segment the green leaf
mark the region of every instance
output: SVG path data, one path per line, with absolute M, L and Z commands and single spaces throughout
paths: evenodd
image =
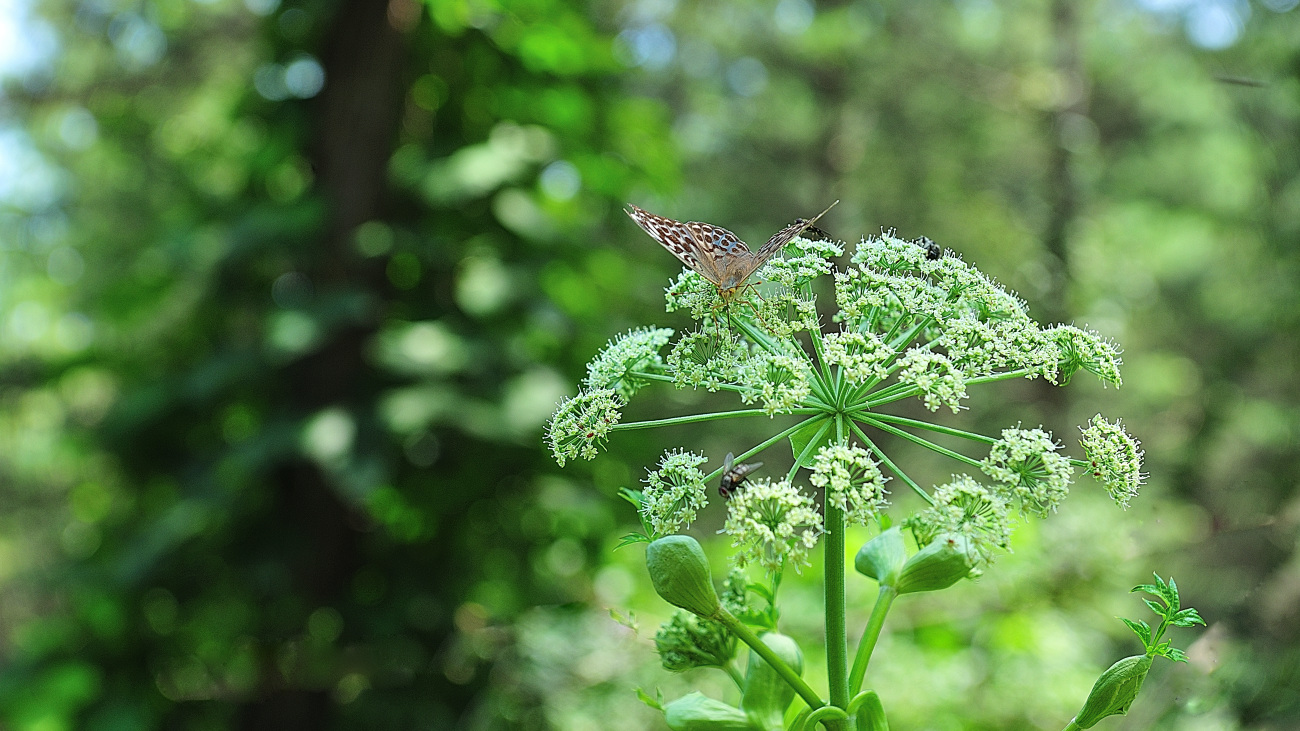
M 1188 662 L 1187 655 L 1180 649 L 1170 647 L 1164 656 L 1173 661 L 1178 662 Z
M 1155 613 L 1163 617 L 1167 614 L 1166 608 L 1152 600 L 1148 599 L 1143 599 L 1144 603 Z
M 615 548 L 615 550 L 629 545 L 633 545 L 639 543 L 648 543 L 652 540 L 647 536 L 640 533 L 631 533 L 622 537 L 619 544 Z
M 1151 639 L 1151 628 L 1145 621 L 1136 621 L 1125 618 L 1120 618 L 1140 639 L 1145 647 L 1149 647 Z
M 1188 608 L 1179 611 L 1171 618 L 1170 623 L 1175 626 L 1182 627 L 1190 627 L 1198 624 L 1202 625 L 1206 624 L 1197 611 L 1193 608 Z
M 814 450 L 829 446 L 833 441 L 829 427 L 830 423 L 829 419 L 821 419 L 810 423 L 792 434 L 789 438 L 792 448 L 792 454 L 796 459 L 805 452 L 811 442 L 815 441 Z

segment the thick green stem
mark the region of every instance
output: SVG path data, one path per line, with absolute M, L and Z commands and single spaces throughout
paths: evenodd
M 1080 728 L 1077 724 L 1073 718 L 1063 730 L 1064 731 L 1080 731 Z
M 720 607 L 718 615 L 712 618 L 722 623 L 735 635 L 768 663 L 795 691 L 813 710 L 827 705 L 802 678 L 753 632 L 724 608 Z
M 844 512 L 832 502 L 828 490 L 824 502 L 825 530 L 825 622 L 827 666 L 831 705 L 846 709 L 850 699 L 847 675 L 847 649 L 845 579 L 845 523 Z M 838 415 L 836 419 L 837 439 L 843 443 L 846 433 L 844 415 Z
M 738 456 L 733 458 L 735 463 L 742 463 L 747 459 L 761 452 L 776 443 L 788 437 L 808 425 L 816 421 L 820 417 L 814 417 L 800 422 L 773 436 Z M 717 478 L 724 472 L 724 466 L 720 466 L 704 478 L 703 482 L 708 483 Z
M 885 619 L 893 601 L 897 596 L 897 591 L 891 586 L 881 585 L 878 597 L 858 647 L 849 680 L 850 693 L 856 696 L 861 690 L 868 664 L 882 630 Z

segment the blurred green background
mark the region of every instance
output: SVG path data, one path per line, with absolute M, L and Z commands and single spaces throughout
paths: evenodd
M 900 729 L 1060 729 L 1100 671 L 1138 645 L 1114 616 L 1144 616 L 1128 587 L 1171 572 L 1210 627 L 1174 635 L 1193 662 L 1157 664 L 1131 716 L 1102 722 L 1110 729 L 1292 729 L 1300 727 L 1300 379 L 1300 11 L 1295 0 L 730 0 L 135 0 L 0 1 L 0 645 L 0 728 L 21 731 L 140 729 L 664 729 L 632 690 L 733 692 L 719 673 L 672 676 L 658 669 L 650 638 L 667 608 L 647 591 L 639 547 L 611 551 L 635 517 L 616 496 L 667 446 L 741 452 L 769 423 L 619 434 L 606 455 L 559 471 L 541 445 L 541 425 L 607 337 L 640 324 L 686 327 L 685 315 L 662 312 L 662 288 L 679 267 L 619 211 L 626 201 L 675 218 L 715 221 L 751 241 L 840 199 L 821 227 L 850 242 L 884 229 L 936 239 L 1020 292 L 1040 320 L 1087 323 L 1126 347 L 1125 387 L 1107 390 L 1083 376 L 1064 391 L 1025 381 L 978 391 L 957 424 L 986 431 L 1040 423 L 1066 441 L 1097 410 L 1122 419 L 1147 448 L 1149 487 L 1125 514 L 1083 481 L 1059 515 L 1021 527 L 1011 554 L 979 581 L 897 605 L 869 677 Z M 814 638 L 821 624 L 814 569 L 786 589 L 787 631 Z M 630 407 L 629 418 L 685 412 L 713 399 L 664 389 Z M 850 579 L 851 628 L 862 626 L 874 589 Z M 944 481 L 950 467 L 909 452 L 914 477 Z M 721 522 L 714 506 L 694 532 L 707 538 Z M 610 619 L 608 609 L 635 613 L 638 631 Z

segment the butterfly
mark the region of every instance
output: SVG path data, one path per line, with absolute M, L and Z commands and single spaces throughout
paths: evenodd
M 734 457 L 733 453 L 728 453 L 724 460 L 724 470 L 718 490 L 720 495 L 725 499 L 729 499 L 747 478 L 748 474 L 762 466 L 763 462 L 740 464 L 734 464 Z
M 778 231 L 755 253 L 731 231 L 711 224 L 699 222 L 681 222 L 650 213 L 634 205 L 626 212 L 641 228 L 687 266 L 702 276 L 715 286 L 723 302 L 730 302 L 737 292 L 744 288 L 749 277 L 798 235 L 810 228 L 822 233 L 812 225 L 833 207 L 835 203 L 810 220 L 800 219 Z

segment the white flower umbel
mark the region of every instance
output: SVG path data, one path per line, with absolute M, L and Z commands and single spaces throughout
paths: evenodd
M 598 389 L 581 393 L 560 403 L 547 425 L 546 440 L 559 466 L 563 467 L 568 459 L 576 458 L 593 459 L 607 439 L 610 431 L 622 419 L 620 410 L 627 402 L 612 389 Z
M 1112 498 L 1121 508 L 1127 509 L 1132 498 L 1137 495 L 1145 477 L 1142 471 L 1143 452 L 1138 441 L 1127 433 L 1119 420 L 1112 424 L 1097 413 L 1086 427 L 1081 427 L 1080 442 L 1090 462 L 1090 473 L 1105 487 Z
M 739 382 L 748 388 L 741 395 L 746 404 L 761 399 L 765 412 L 771 415 L 788 412 L 797 407 L 810 391 L 808 380 L 808 362 L 798 355 L 783 353 L 757 352 L 739 366 Z
M 1059 374 L 1057 378 L 1062 385 L 1068 384 L 1074 373 L 1080 370 L 1091 372 L 1103 381 L 1118 387 L 1122 385 L 1120 370 L 1122 364 L 1120 348 L 1096 332 L 1067 325 L 1059 325 L 1045 331 L 1045 335 L 1056 344 L 1059 350 Z
M 838 444 L 826 447 L 820 450 L 814 460 L 809 480 L 813 485 L 826 490 L 828 501 L 843 511 L 848 522 L 864 525 L 878 516 L 879 512 L 887 505 L 885 484 L 886 480 L 870 453 L 860 447 Z
M 991 560 L 995 549 L 1008 550 L 1011 531 L 1008 506 L 996 492 L 967 475 L 956 475 L 953 481 L 935 488 L 933 494 L 934 504 L 929 508 L 913 516 L 907 523 L 923 546 L 938 536 L 945 533 L 961 535 L 968 540 L 975 559 L 987 563 Z
M 888 374 L 886 364 L 895 356 L 895 351 L 883 342 L 877 334 L 870 332 L 840 332 L 824 336 L 823 359 L 827 364 L 838 366 L 842 369 L 845 378 L 852 383 L 861 384 L 886 378 Z
M 948 357 L 919 348 L 914 348 L 906 353 L 899 361 L 901 368 L 898 374 L 899 381 L 913 385 L 919 390 L 925 405 L 931 412 L 936 411 L 942 406 L 947 406 L 955 413 L 960 410 L 961 401 L 967 397 L 964 377 Z
M 674 334 L 672 329 L 648 327 L 631 330 L 610 341 L 607 345 L 587 366 L 588 375 L 586 381 L 587 388 L 592 390 L 613 389 L 626 399 L 632 396 L 649 381 L 637 377 L 635 373 L 662 369 L 663 361 L 660 352 Z
M 745 489 L 736 493 L 728 503 L 728 515 L 722 532 L 732 537 L 732 546 L 739 549 L 734 557 L 737 566 L 743 567 L 754 562 L 773 574 L 779 572 L 786 562 L 798 569 L 808 563 L 807 556 L 823 531 L 822 519 L 811 499 L 787 481 L 774 482 L 764 479 L 749 482 Z
M 991 447 L 989 455 L 981 464 L 983 471 L 993 479 L 1005 485 L 1024 511 L 1043 517 L 1054 511 L 1068 494 L 1074 468 L 1067 457 L 1056 452 L 1062 447 L 1048 433 L 1039 429 L 1028 430 L 1018 429 L 1004 429 L 1001 439 Z
M 705 388 L 710 391 L 716 391 L 723 383 L 733 383 L 737 380 L 740 366 L 748 354 L 748 348 L 744 342 L 725 331 L 704 328 L 683 335 L 674 345 L 667 359 L 667 369 L 678 387 Z
M 707 504 L 706 488 L 703 474 L 697 467 L 708 460 L 701 455 L 681 450 L 667 451 L 660 460 L 658 469 L 648 472 L 640 508 L 643 517 L 653 529 L 654 533 L 659 536 L 675 533 L 684 525 L 689 526 L 695 519 L 698 511 Z

